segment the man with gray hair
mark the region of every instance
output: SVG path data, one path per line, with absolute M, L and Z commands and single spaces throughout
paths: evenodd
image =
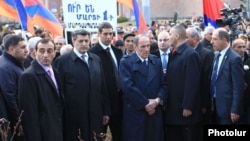
M 60 55 L 61 55 L 71 52 L 73 48 L 71 44 L 65 44 L 67 45 L 63 45 L 60 50 Z
M 213 26 L 207 26 L 204 30 L 204 36 L 202 41 L 201 42 L 203 47 L 205 47 L 211 50 L 214 50 L 211 43 L 210 43 L 212 39 L 212 35 L 215 29 Z
M 29 39 L 27 45 L 29 51 L 29 55 L 27 57 L 24 62 L 24 67 L 27 68 L 28 68 L 33 60 L 34 60 L 35 56 L 35 47 L 37 43 L 40 39 L 43 39 L 40 37 L 33 37 Z
M 60 50 L 62 46 L 66 44 L 65 38 L 61 36 L 58 36 L 54 38 L 54 42 L 56 47 L 56 55 L 54 59 L 56 59 L 59 55 L 60 57 Z
M 210 82 L 209 75 L 210 77 L 210 72 L 212 68 L 213 63 L 214 55 L 213 51 L 210 50 L 202 46 L 202 45 L 200 42 L 201 37 L 198 31 L 194 28 L 188 28 L 186 29 L 187 37 L 187 42 L 190 46 L 190 47 L 194 48 L 197 53 L 199 54 L 201 62 L 201 72 L 200 89 L 200 93 L 202 97 L 202 102 L 203 122 L 204 124 L 208 124 L 211 123 L 209 114 L 210 106 L 210 102 L 209 104 L 210 98 L 210 88 L 209 86 Z

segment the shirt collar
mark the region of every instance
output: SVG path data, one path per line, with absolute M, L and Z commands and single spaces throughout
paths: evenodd
M 52 66 L 48 66 L 44 65 L 39 61 L 37 61 L 40 66 L 47 72 L 47 71 L 52 69 Z
M 162 56 L 164 52 L 162 50 L 158 50 L 160 51 L 160 55 Z M 170 48 L 165 52 L 168 54 L 170 53 Z
M 148 61 L 148 58 L 144 59 L 140 57 L 138 53 L 136 52 L 137 55 L 142 62 L 145 60 L 146 61 Z
M 85 54 L 81 54 L 76 48 L 73 48 L 74 53 L 80 58 L 82 58 L 82 55 L 86 55 L 84 56 L 88 57 L 88 53 L 86 51 Z
M 104 45 L 99 39 L 99 43 L 104 50 L 105 50 L 109 47 L 111 50 L 111 45 L 105 46 L 107 45 Z
M 219 52 L 221 55 L 222 56 L 224 56 L 229 48 L 229 46 L 228 46 Z

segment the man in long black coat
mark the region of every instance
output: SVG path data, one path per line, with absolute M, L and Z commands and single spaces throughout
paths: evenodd
M 116 48 L 112 45 L 111 46 L 111 42 L 113 38 L 113 28 L 111 24 L 107 22 L 103 22 L 99 27 L 98 31 L 99 37 L 100 38 L 99 43 L 95 44 L 97 45 L 89 49 L 89 51 L 99 56 L 102 64 L 105 77 L 105 82 L 107 86 L 108 96 L 110 101 L 112 114 L 110 117 L 109 125 L 112 136 L 113 141 L 121 141 L 122 139 L 122 92 L 120 87 L 118 69 L 119 67 L 119 63 L 123 55 L 121 50 Z
M 51 64 L 55 55 L 55 46 L 52 40 L 44 38 L 38 41 L 36 48 L 36 58 L 29 68 L 24 71 L 20 78 L 19 89 L 19 95 L 20 109 L 23 110 L 22 125 L 24 132 L 25 137 L 25 141 L 64 141 L 64 105 L 61 85 L 58 72 L 52 68 Z M 55 75 L 51 77 L 50 74 L 54 74 Z
M 104 76 L 101 62 L 98 56 L 88 52 L 87 51 L 89 47 L 90 39 L 90 33 L 85 30 L 75 30 L 72 35 L 72 40 L 74 47 L 72 51 L 57 58 L 55 64 L 56 67 L 60 73 L 63 82 L 63 86 L 65 98 L 66 108 L 66 133 L 67 137 L 66 141 L 78 141 L 79 129 L 81 133 L 81 138 L 85 141 L 94 141 L 94 133 L 99 134 L 103 132 L 103 126 L 108 123 L 109 117 L 106 115 L 110 115 L 110 110 L 106 88 L 104 81 Z M 102 139 L 97 137 L 98 141 Z
M 166 141 L 198 141 L 198 137 L 197 134 L 201 128 L 200 123 L 202 119 L 201 110 L 201 100 L 199 92 L 200 82 L 200 61 L 198 53 L 193 49 L 186 43 L 186 33 L 185 28 L 180 25 L 177 25 L 171 28 L 170 33 L 169 42 L 173 48 L 172 52 L 169 59 L 166 76 L 167 83 L 168 89 L 168 95 L 166 105 L 165 115 L 166 131 Z

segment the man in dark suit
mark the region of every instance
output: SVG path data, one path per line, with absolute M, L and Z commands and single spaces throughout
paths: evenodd
M 111 106 L 111 110 L 112 116 L 111 114 L 108 126 L 109 125 L 112 135 L 112 137 L 113 141 L 122 141 L 122 92 L 120 86 L 118 70 L 120 60 L 123 55 L 121 50 L 114 47 L 111 43 L 113 36 L 113 28 L 111 24 L 107 22 L 103 22 L 99 27 L 98 31 L 99 37 L 99 43 L 95 46 L 89 49 L 89 51 L 95 54 L 100 57 L 105 77 L 105 82 L 107 86 L 107 89 Z
M 122 58 L 119 70 L 121 78 L 121 85 L 124 93 L 124 97 L 123 128 L 123 141 L 163 141 L 163 112 L 161 106 L 159 105 L 161 100 L 165 100 L 166 90 L 166 85 L 163 73 L 162 68 L 161 62 L 159 58 L 153 55 L 149 55 L 150 51 L 150 42 L 148 36 L 143 36 L 139 37 L 135 37 L 134 42 L 136 46 L 136 53 L 131 54 L 126 56 Z
M 102 66 L 101 61 L 98 56 L 92 53 L 87 52 L 89 48 L 90 42 L 90 33 L 85 30 L 81 29 L 73 32 L 72 35 L 72 42 L 74 46 L 73 50 L 71 52 L 58 57 L 56 60 L 55 65 L 61 75 L 63 86 L 65 98 L 66 108 L 66 129 L 67 141 L 78 141 L 77 137 L 79 134 L 78 128 L 81 133 L 81 138 L 85 141 L 92 141 L 94 137 L 94 131 L 97 135 L 96 138 L 101 141 L 101 138 L 97 136 L 103 133 L 103 126 L 107 124 L 109 120 L 110 108 L 108 96 L 104 79 L 104 74 Z
M 165 31 L 163 31 L 159 33 L 158 36 L 158 42 L 157 40 L 158 45 L 158 49 L 155 51 L 151 53 L 161 58 L 162 68 L 165 75 L 166 73 L 166 71 L 169 58 L 169 55 L 171 51 L 170 50 L 170 44 L 168 42 L 169 37 L 169 33 Z
M 199 93 L 200 81 L 200 73 L 201 75 L 200 66 L 201 68 L 200 59 L 198 53 L 193 49 L 186 43 L 186 33 L 185 28 L 181 25 L 176 25 L 170 29 L 169 43 L 173 48 L 169 60 L 167 69 L 167 73 L 166 77 L 168 89 L 168 95 L 166 104 L 165 109 L 166 109 L 165 114 L 166 137 L 166 141 L 195 141 L 199 140 L 197 134 L 201 128 L 200 124 L 202 119 L 201 114 L 201 98 Z
M 213 70 L 211 77 L 211 83 L 210 87 L 212 96 L 212 101 L 214 104 L 214 110 L 216 113 L 216 120 L 217 124 L 234 124 L 239 120 L 240 116 L 241 109 L 242 99 L 244 92 L 244 76 L 243 63 L 240 56 L 235 52 L 231 49 L 229 44 L 230 38 L 229 34 L 226 30 L 222 28 L 218 28 L 213 33 L 211 42 L 213 45 L 214 50 L 218 51 L 218 54 L 216 54 L 214 63 Z
M 211 105 L 210 100 L 210 77 L 209 77 L 213 66 L 214 52 L 214 51 L 208 49 L 203 46 L 202 45 L 200 42 L 201 37 L 199 33 L 196 29 L 191 27 L 186 29 L 187 35 L 187 43 L 193 48 L 197 51 L 200 57 L 201 65 L 201 72 L 200 87 L 200 91 L 202 103 L 203 122 L 204 124 L 208 124 L 212 122 L 211 120 L 210 113 L 210 109 Z
M 24 71 L 20 78 L 19 85 L 19 98 L 20 110 L 23 110 L 22 125 L 26 141 L 64 141 L 64 105 L 61 85 L 58 72 L 52 68 L 51 64 L 55 55 L 55 45 L 52 40 L 45 38 L 40 40 L 39 40 L 35 48 L 36 52 L 36 58 L 29 68 Z
M 11 35 L 6 35 L 3 40 L 4 40 L 4 45 L 5 49 L 4 53 L 0 57 L 0 88 L 2 91 L 2 95 L 4 99 L 6 105 L 5 105 L 7 109 L 7 120 L 10 121 L 11 132 L 13 133 L 14 127 L 18 121 L 18 119 L 20 115 L 20 111 L 18 101 L 18 81 L 22 72 L 24 71 L 23 63 L 26 58 L 28 55 L 28 50 L 27 50 L 25 41 L 22 37 L 15 35 L 13 35 L 9 34 Z

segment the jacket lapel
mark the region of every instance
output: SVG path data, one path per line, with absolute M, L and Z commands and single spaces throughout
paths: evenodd
M 228 57 L 231 50 L 230 51 L 230 47 L 225 54 L 222 60 L 219 70 L 217 78 L 220 76 L 221 72 Z

